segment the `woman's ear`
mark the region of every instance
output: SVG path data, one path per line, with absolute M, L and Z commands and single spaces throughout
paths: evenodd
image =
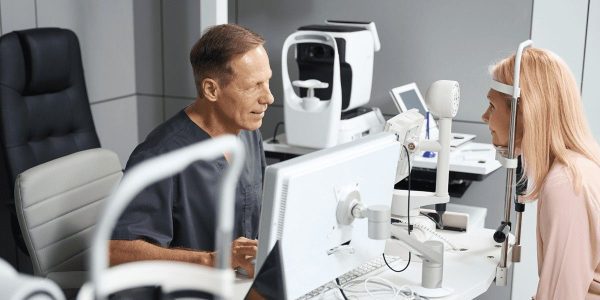
M 218 98 L 219 88 L 218 83 L 214 80 L 210 78 L 205 78 L 204 80 L 203 78 L 201 85 L 202 93 L 205 99 L 212 102 L 216 101 Z

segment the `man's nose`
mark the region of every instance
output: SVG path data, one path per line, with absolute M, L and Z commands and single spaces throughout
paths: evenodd
M 269 88 L 267 88 L 266 91 L 266 95 L 261 98 L 261 103 L 265 104 L 270 105 L 274 102 L 274 97 L 271 92 Z

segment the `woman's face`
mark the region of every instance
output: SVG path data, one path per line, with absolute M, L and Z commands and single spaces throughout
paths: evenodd
M 492 136 L 492 143 L 496 146 L 508 147 L 510 122 L 511 111 L 510 110 L 510 105 L 511 97 L 492 89 L 490 89 L 487 95 L 489 105 L 487 109 L 482 115 L 482 119 L 488 126 Z M 517 116 L 517 128 L 515 142 L 515 148 L 519 153 L 521 138 L 522 140 L 522 130 L 521 121 Z

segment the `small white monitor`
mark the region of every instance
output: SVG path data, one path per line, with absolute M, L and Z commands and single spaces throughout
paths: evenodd
M 394 88 L 390 90 L 390 94 L 400 114 L 411 109 L 416 109 L 423 115 L 429 118 L 429 126 L 430 130 L 437 128 L 437 125 L 432 115 L 431 114 L 427 114 L 429 111 L 423 97 L 418 88 L 415 82 L 398 87 Z M 426 130 L 427 123 L 423 125 L 423 130 Z M 427 122 L 427 119 L 424 121 Z
M 411 109 L 416 109 L 426 117 L 422 129 L 421 138 L 424 139 L 428 138 L 434 140 L 438 139 L 439 132 L 436 121 L 431 113 L 427 114 L 429 111 L 425 101 L 415 82 L 397 87 L 390 90 L 390 94 L 395 105 L 400 113 L 404 113 Z M 450 143 L 451 147 L 457 147 L 475 138 L 474 134 L 454 133 L 453 131 Z
M 385 241 L 368 239 L 368 219 L 356 219 L 351 223 L 346 225 L 338 220 L 338 204 L 341 199 L 359 196 L 364 206 L 381 205 L 390 206 L 392 198 L 399 157 L 402 145 L 395 133 L 382 132 L 358 140 L 308 154 L 266 167 L 259 232 L 259 245 L 256 268 L 260 268 L 272 247 L 279 241 L 281 252 L 287 299 L 295 299 L 370 260 L 379 256 L 383 253 Z

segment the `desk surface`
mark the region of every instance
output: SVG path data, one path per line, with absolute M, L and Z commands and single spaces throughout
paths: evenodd
M 474 174 L 487 175 L 501 167 L 501 163 L 495 159 L 495 149 L 493 145 L 489 144 L 470 142 L 468 142 L 456 148 L 453 148 L 450 154 L 450 163 L 449 170 L 453 172 L 457 172 Z M 427 158 L 420 155 L 415 155 L 413 163 L 414 167 L 422 168 L 435 169 L 437 162 L 437 156 L 432 158 Z
M 443 287 L 452 289 L 454 292 L 448 296 L 434 299 L 445 300 L 472 299 L 487 291 L 494 279 L 497 265 L 500 258 L 500 250 L 492 238 L 494 230 L 490 229 L 475 228 L 466 233 L 446 232 L 440 232 L 458 248 L 464 248 L 468 250 L 462 252 L 447 250 L 444 256 L 444 270 Z M 403 273 L 395 273 L 385 267 L 374 271 L 359 278 L 364 280 L 373 276 L 377 276 L 390 281 L 397 286 L 419 286 L 421 279 L 421 262 L 411 262 L 410 266 Z M 236 279 L 235 299 L 243 299 L 251 284 L 251 279 Z M 322 299 L 342 299 L 338 290 L 331 290 L 321 296 Z M 367 293 L 347 293 L 347 296 L 357 297 L 361 299 L 371 299 Z M 395 264 L 400 266 L 406 263 L 398 260 Z M 365 285 L 360 284 L 355 289 Z
M 495 158 L 495 150 L 493 145 L 473 142 L 468 142 L 451 150 L 449 171 L 453 172 L 466 173 L 472 174 L 487 175 L 501 167 L 501 164 Z M 280 154 L 297 156 L 307 154 L 320 149 L 315 149 L 295 146 L 287 144 L 285 134 L 281 134 L 277 136 L 277 143 L 273 143 L 273 139 L 268 139 L 263 142 L 263 146 L 266 153 Z M 429 158 L 422 157 L 421 155 L 415 155 L 412 167 L 428 169 L 436 169 L 437 157 Z

